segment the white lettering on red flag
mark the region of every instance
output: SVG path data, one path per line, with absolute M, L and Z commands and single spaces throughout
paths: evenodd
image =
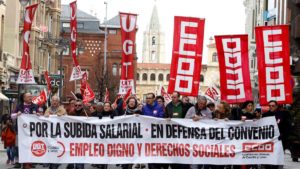
M 223 36 L 215 36 L 216 46 L 218 54 L 220 74 L 220 81 L 221 99 L 230 103 L 239 103 L 244 102 L 248 100 L 252 100 L 252 90 L 251 86 L 249 65 L 248 54 L 248 35 L 225 35 Z
M 30 49 L 29 45 L 31 26 L 32 28 L 32 23 L 34 18 L 35 12 L 38 6 L 38 4 L 36 4 L 26 7 L 24 19 L 23 36 L 23 48 L 22 59 L 19 73 L 17 81 L 18 84 L 35 84 L 34 76 L 30 59 L 30 53 L 29 49 Z
M 172 93 L 175 91 L 179 92 L 183 95 L 190 96 L 197 96 L 198 94 L 200 79 L 203 46 L 204 24 L 205 20 L 204 19 L 188 17 L 183 17 L 175 16 L 174 29 L 173 51 L 171 68 L 169 84 L 168 89 L 168 93 Z
M 38 105 L 42 105 L 46 103 L 47 101 L 47 92 L 44 90 L 43 89 L 40 93 L 40 95 L 36 97 L 33 97 L 32 102 Z
M 77 11 L 77 6 L 76 1 L 70 3 L 71 15 L 70 27 L 71 33 L 71 53 L 73 61 L 73 66 L 71 75 L 70 80 L 71 81 L 78 80 L 82 78 L 82 74 L 80 66 L 77 60 L 76 54 L 77 44 L 76 46 L 77 38 L 77 19 L 76 15 Z
M 260 104 L 265 106 L 271 100 L 276 100 L 280 104 L 289 104 L 293 102 L 292 93 L 290 67 L 290 56 L 289 33 L 289 25 L 278 25 L 276 26 L 269 26 L 257 27 L 255 28 L 257 49 L 258 65 L 259 88 Z
M 132 94 L 135 94 L 134 79 L 134 62 L 133 64 L 135 53 L 135 44 L 136 28 L 137 16 L 136 14 L 124 13 L 119 13 L 121 26 L 122 46 L 122 59 L 121 66 L 122 64 L 121 73 L 121 77 L 120 81 L 119 94 L 122 95 L 126 94 L 129 89 L 131 89 Z
M 88 82 L 87 81 L 87 73 L 85 73 L 87 72 L 83 73 L 81 81 L 81 85 L 80 90 L 83 97 L 83 103 L 85 104 L 93 100 L 94 100 L 95 96 L 95 94 L 91 88 Z

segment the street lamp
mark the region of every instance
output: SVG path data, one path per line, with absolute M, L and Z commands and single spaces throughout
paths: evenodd
M 62 94 L 62 59 L 63 53 L 66 49 L 65 45 L 61 43 L 56 47 L 58 54 L 59 52 L 60 60 L 60 77 L 59 92 L 59 97 L 61 100 Z
M 29 0 L 19 0 L 20 4 L 24 7 L 28 4 Z

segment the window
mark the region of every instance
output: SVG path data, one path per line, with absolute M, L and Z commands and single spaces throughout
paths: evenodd
M 70 48 L 69 47 L 65 47 L 67 48 L 63 51 L 63 55 L 69 55 L 69 52 Z
M 70 23 L 69 22 L 65 22 L 62 24 L 63 28 L 70 28 Z
M 151 81 L 155 81 L 156 77 L 155 79 L 155 74 L 153 73 L 150 75 L 150 79 Z
M 138 72 L 137 75 L 137 80 L 140 80 L 140 76 Z
M 120 62 L 119 67 L 119 76 L 121 76 L 122 68 L 122 64 Z
M 143 73 L 142 79 L 143 81 L 147 81 L 147 74 L 145 73 Z
M 163 74 L 159 74 L 158 79 L 159 81 L 163 81 L 164 77 L 163 79 Z
M 168 73 L 166 77 L 167 81 L 169 81 L 170 77 L 170 75 Z
M 156 37 L 154 35 L 152 38 L 152 46 L 156 44 Z
M 112 66 L 112 75 L 115 76 L 117 75 L 117 64 L 115 62 Z
M 200 82 L 204 82 L 204 77 L 201 73 L 200 78 Z
M 111 34 L 115 34 L 113 35 L 117 34 L 117 31 L 115 30 L 109 30 L 108 33 Z
M 49 14 L 48 26 L 49 24 L 48 29 L 49 33 L 52 33 L 52 27 L 53 19 L 52 21 L 53 17 L 50 15 Z
M 83 29 L 84 28 L 84 24 L 82 23 L 77 23 L 77 28 L 79 29 Z
M 212 62 L 218 62 L 218 60 L 217 53 L 215 51 L 212 56 Z

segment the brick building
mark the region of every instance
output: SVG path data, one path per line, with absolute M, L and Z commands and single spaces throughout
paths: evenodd
M 100 24 L 99 20 L 95 17 L 77 9 L 77 15 L 78 41 L 77 43 L 78 53 L 77 57 L 82 70 L 88 72 L 88 81 L 95 93 L 97 99 L 103 100 L 106 86 L 110 92 L 111 100 L 113 101 L 119 89 L 119 81 L 121 73 L 122 48 L 121 39 L 120 19 L 118 15 L 109 20 L 105 23 Z M 64 52 L 63 61 L 64 82 L 63 91 L 63 99 L 67 99 L 68 97 L 72 97 L 71 91 L 79 92 L 80 85 L 80 81 L 72 82 L 69 81 L 73 65 L 70 49 L 69 48 Z M 70 10 L 69 5 L 62 5 L 61 30 L 61 36 L 66 39 L 70 39 Z M 105 24 L 107 27 L 107 74 L 104 78 L 103 72 L 104 58 L 104 39 L 105 35 L 104 32 Z M 134 64 L 136 68 L 136 59 Z
M 103 50 L 104 32 L 99 30 L 99 20 L 95 17 L 77 9 L 77 27 L 78 31 L 77 42 L 77 58 L 82 70 L 88 72 L 88 80 L 92 88 L 96 94 L 98 94 L 97 75 L 100 71 L 100 64 L 99 55 L 102 48 Z M 71 51 L 69 44 L 67 48 L 63 53 L 63 72 L 64 76 L 63 95 L 63 100 L 69 97 L 72 97 L 71 90 L 75 93 L 80 91 L 80 81 L 69 81 L 71 74 L 73 66 L 73 61 L 71 55 Z M 61 28 L 61 36 L 65 39 L 70 39 L 70 9 L 69 5 L 62 5 Z
M 105 93 L 103 93 L 104 92 L 106 87 L 107 87 L 110 93 L 110 99 L 112 102 L 119 91 L 119 87 L 121 72 L 122 49 L 121 36 L 121 30 L 120 19 L 119 15 L 116 15 L 116 16 L 112 18 L 105 23 L 105 22 L 100 25 L 100 30 L 105 30 L 105 26 L 107 26 L 107 77 L 102 80 L 100 85 L 100 89 L 102 93 L 100 93 L 101 97 L 100 98 L 102 99 Z M 133 49 L 134 53 L 134 63 L 135 70 L 134 75 L 136 80 L 137 58 L 136 49 L 136 45 L 135 43 L 135 48 Z M 102 66 L 104 63 L 104 50 L 101 50 L 100 55 L 100 65 Z M 101 75 L 103 78 L 103 71 L 101 71 Z

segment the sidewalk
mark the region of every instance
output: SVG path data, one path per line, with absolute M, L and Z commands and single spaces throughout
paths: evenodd
M 0 144 L 0 152 L 5 152 L 4 145 L 1 141 Z

